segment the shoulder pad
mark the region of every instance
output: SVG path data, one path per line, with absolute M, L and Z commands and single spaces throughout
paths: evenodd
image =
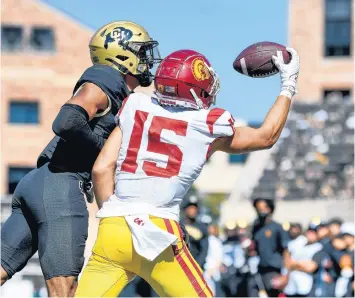
M 129 93 L 127 86 L 122 76 L 118 71 L 111 67 L 107 65 L 101 65 L 97 64 L 90 67 L 86 70 L 78 81 L 73 90 L 73 95 L 80 87 L 80 86 L 87 82 L 93 83 L 103 90 L 110 99 L 111 99 L 114 111 L 112 112 L 116 113 L 121 106 L 122 102 L 127 96 Z

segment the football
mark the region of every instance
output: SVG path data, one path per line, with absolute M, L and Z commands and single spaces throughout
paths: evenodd
M 287 51 L 285 46 L 276 43 L 270 42 L 260 42 L 252 45 L 248 47 L 240 53 L 234 61 L 233 66 L 234 69 L 241 74 L 255 78 L 262 78 L 274 75 L 274 74 L 278 73 L 278 69 L 274 64 L 272 60 L 272 55 L 277 55 L 277 51 L 281 51 L 285 63 L 289 62 L 291 58 L 291 54 Z

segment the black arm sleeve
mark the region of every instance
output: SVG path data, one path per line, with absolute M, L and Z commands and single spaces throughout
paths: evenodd
M 76 143 L 80 142 L 82 144 L 98 151 L 99 152 L 102 148 L 104 144 L 104 138 L 94 133 L 91 129 L 88 123 L 89 119 L 89 116 L 85 109 L 78 105 L 70 104 L 64 104 L 59 113 L 53 123 L 52 128 L 55 134 L 64 140 Z

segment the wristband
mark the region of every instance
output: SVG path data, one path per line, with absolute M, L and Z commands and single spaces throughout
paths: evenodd
M 289 99 L 293 99 L 292 98 L 296 92 L 295 93 L 295 88 L 291 86 L 283 86 L 281 90 L 280 95 L 282 95 L 288 97 Z
M 290 91 L 288 90 L 283 90 L 280 92 L 280 96 L 285 96 L 291 100 L 292 99 L 292 95 Z

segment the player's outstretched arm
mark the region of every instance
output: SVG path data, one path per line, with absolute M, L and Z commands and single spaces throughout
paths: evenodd
M 93 147 L 99 151 L 103 146 L 104 142 L 103 138 L 93 133 L 88 123 L 94 117 L 98 110 L 105 110 L 108 105 L 107 95 L 97 86 L 91 83 L 86 83 L 67 103 L 63 105 L 61 109 L 53 123 L 52 128 L 54 133 L 66 141 L 82 142 L 84 145 Z
M 114 177 L 116 168 L 116 164 L 121 144 L 122 138 L 122 132 L 120 128 L 116 127 L 111 134 L 107 140 L 96 161 L 93 167 L 92 174 L 92 180 L 94 188 L 95 196 L 98 207 L 101 208 L 103 203 L 114 193 Z
M 277 141 L 286 122 L 292 98 L 297 91 L 296 87 L 300 64 L 297 52 L 291 48 L 286 48 L 292 55 L 292 59 L 288 64 L 284 64 L 282 56 L 273 56 L 273 61 L 280 71 L 281 79 L 281 92 L 271 109 L 269 111 L 261 127 L 256 129 L 249 127 L 237 127 L 233 136 L 219 139 L 214 143 L 213 148 L 214 151 L 222 151 L 235 154 L 271 148 Z
M 222 151 L 236 154 L 271 148 L 276 142 L 279 137 L 283 127 L 286 121 L 290 105 L 290 99 L 285 96 L 279 96 L 267 115 L 261 127 L 256 129 L 249 127 L 238 127 L 236 128 L 233 136 L 219 139 L 215 142 L 214 146 L 216 146 L 215 151 Z

